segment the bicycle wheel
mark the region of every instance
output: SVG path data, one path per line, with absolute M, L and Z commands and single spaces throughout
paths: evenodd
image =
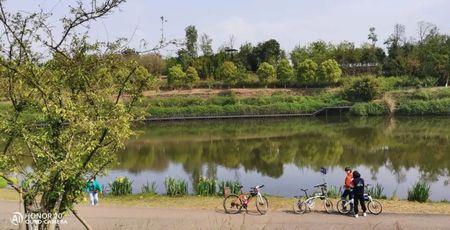
M 269 207 L 268 201 L 265 196 L 258 197 L 258 195 L 255 200 L 256 200 L 256 207 L 259 213 L 262 215 L 266 214 L 268 210 L 268 205 Z
M 238 195 L 232 194 L 230 194 L 224 199 L 223 204 L 224 209 L 226 213 L 231 214 L 235 214 L 240 212 L 243 206 L 242 207 L 242 202 Z
M 346 204 L 349 202 L 349 201 L 341 199 L 341 200 L 338 201 L 336 205 L 337 205 L 337 209 L 339 213 L 344 214 L 348 214 L 351 210 L 351 205 Z
M 381 213 L 382 211 L 382 204 L 377 200 L 372 200 L 367 203 L 368 209 L 372 214 L 377 215 Z
M 293 209 L 294 213 L 299 214 L 301 214 L 305 212 L 305 209 L 302 209 L 302 207 L 303 199 L 297 199 L 299 200 L 295 200 L 293 205 Z
M 324 203 L 324 207 L 326 212 L 328 213 L 332 213 L 333 211 L 333 203 L 327 198 L 325 198 Z

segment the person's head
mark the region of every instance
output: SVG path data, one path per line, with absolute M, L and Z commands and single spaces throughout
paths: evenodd
M 350 167 L 345 167 L 344 171 L 347 173 L 351 173 L 352 171 Z
M 353 171 L 353 178 L 360 178 L 361 176 L 359 172 L 357 171 Z

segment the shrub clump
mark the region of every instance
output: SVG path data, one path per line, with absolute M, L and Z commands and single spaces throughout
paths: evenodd
M 344 95 L 348 100 L 353 101 L 366 102 L 371 101 L 377 97 L 380 93 L 378 82 L 372 77 L 363 77 L 363 78 L 355 80 L 354 82 L 349 85 L 346 86 L 344 90 Z

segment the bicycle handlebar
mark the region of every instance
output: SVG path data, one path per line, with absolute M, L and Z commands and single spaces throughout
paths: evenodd
M 264 187 L 264 185 L 258 185 L 254 187 L 251 187 L 251 189 L 260 189 Z
M 319 187 L 326 187 L 327 185 L 327 183 L 322 183 L 324 184 L 318 184 L 313 187 L 317 187 L 315 188 Z

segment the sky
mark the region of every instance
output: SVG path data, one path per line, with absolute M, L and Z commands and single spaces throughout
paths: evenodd
M 164 16 L 167 21 L 164 27 L 166 39 L 184 39 L 184 28 L 189 25 L 195 25 L 199 34 L 206 33 L 213 39 L 213 48 L 216 49 L 230 40 L 231 35 L 235 38 L 234 48 L 245 42 L 250 42 L 254 44 L 273 38 L 279 41 L 282 47 L 288 51 L 292 50 L 296 45 L 304 45 L 319 39 L 335 43 L 346 40 L 359 44 L 366 42 L 370 27 L 375 27 L 378 35 L 379 45 L 392 33 L 394 25 L 398 23 L 405 25 L 407 38 L 417 36 L 417 23 L 422 20 L 437 25 L 441 33 L 450 34 L 450 0 L 298 0 L 187 0 L 129 0 L 112 14 L 105 18 L 91 24 L 91 38 L 103 41 L 107 40 L 112 41 L 117 38 L 122 37 L 131 39 L 130 45 L 139 49 L 142 39 L 146 40 L 150 45 L 156 43 L 160 36 L 160 17 Z M 53 23 L 58 24 L 57 18 L 67 14 L 67 4 L 75 2 L 70 0 L 7 0 L 7 10 L 14 11 L 18 10 L 27 12 L 32 11 L 39 5 L 46 9 L 52 9 L 54 14 Z M 169 55 L 175 54 L 175 49 L 169 48 L 163 52 Z

